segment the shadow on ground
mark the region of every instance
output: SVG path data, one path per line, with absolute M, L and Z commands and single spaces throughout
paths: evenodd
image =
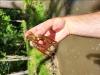
M 97 54 L 93 53 L 95 54 L 92 53 L 90 54 L 89 55 L 88 53 L 87 58 L 93 61 L 94 63 L 99 65 L 100 67 L 100 54 Z

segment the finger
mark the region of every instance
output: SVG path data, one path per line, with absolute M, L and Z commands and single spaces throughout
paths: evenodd
M 50 29 L 52 25 L 52 20 L 50 20 L 52 19 L 48 20 L 32 28 L 25 33 L 25 36 L 29 36 L 28 35 L 31 31 L 35 36 L 42 35 L 46 33 L 46 30 L 47 32 L 49 28 Z
M 65 38 L 68 34 L 68 29 L 67 31 L 65 26 L 64 28 L 55 34 L 55 41 L 59 42 Z
M 47 31 L 51 29 L 53 22 L 51 18 L 50 20 L 48 20 L 42 23 L 37 26 L 37 30 L 36 34 L 40 35 L 38 34 L 43 35 L 47 32 Z
M 52 39 L 55 40 L 55 36 L 56 32 L 51 29 L 49 30 L 45 33 L 45 36 L 47 36 Z

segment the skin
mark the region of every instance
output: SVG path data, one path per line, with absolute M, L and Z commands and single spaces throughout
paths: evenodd
M 58 42 L 59 42 L 69 35 L 78 35 L 83 36 L 96 37 L 100 38 L 100 12 L 96 12 L 94 13 L 82 15 L 71 16 L 61 17 L 53 18 L 46 21 L 42 23 L 41 23 L 38 25 L 32 28 L 25 33 L 25 37 L 27 37 L 29 34 L 29 32 L 35 33 L 33 34 L 37 36 L 40 35 L 42 35 L 47 36 L 53 39 Z

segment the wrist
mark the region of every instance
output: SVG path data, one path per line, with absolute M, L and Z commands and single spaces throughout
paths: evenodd
M 72 18 L 73 17 L 63 17 L 63 18 L 65 22 L 65 28 L 68 33 L 68 35 L 75 34 L 75 30 L 73 29 L 73 25 L 74 25 L 72 21 L 73 21 Z

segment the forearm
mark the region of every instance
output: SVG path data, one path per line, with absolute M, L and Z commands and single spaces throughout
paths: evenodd
M 66 28 L 68 29 L 70 34 L 73 34 L 83 36 L 97 37 L 100 37 L 100 12 L 98 12 L 96 13 L 88 14 L 84 15 L 74 16 L 68 17 L 64 17 L 65 23 Z

